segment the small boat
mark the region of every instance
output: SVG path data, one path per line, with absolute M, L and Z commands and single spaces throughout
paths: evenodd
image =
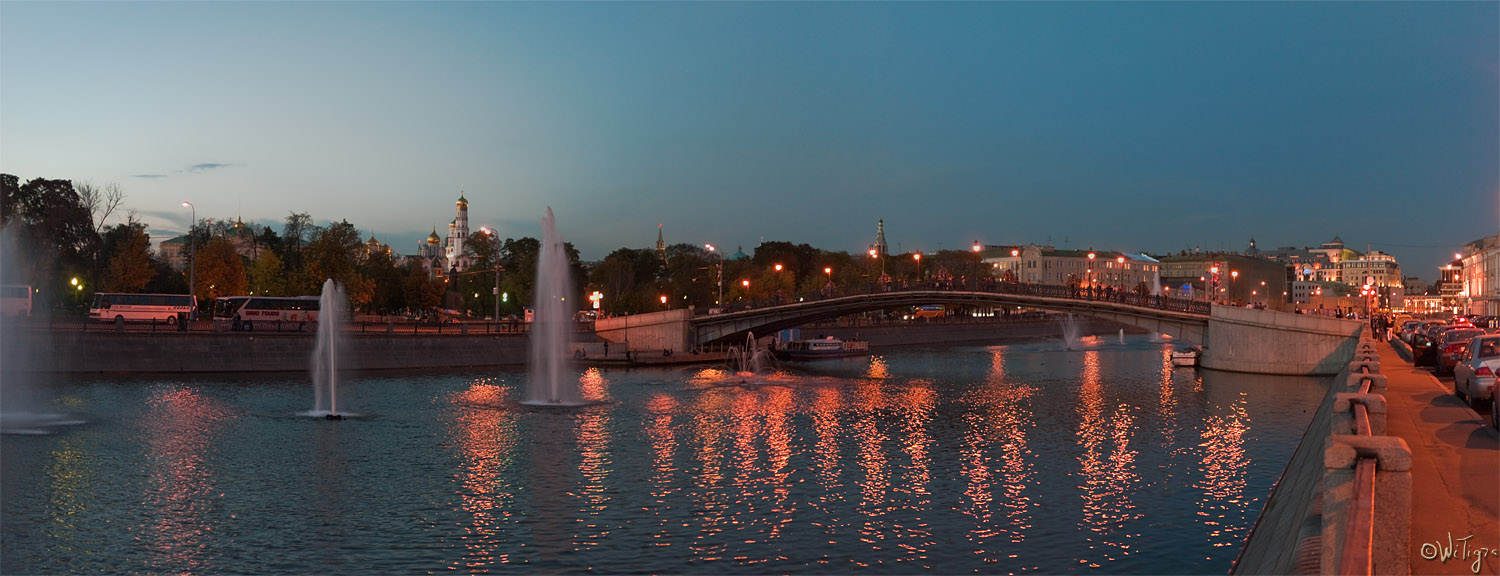
M 779 358 L 791 360 L 806 360 L 828 358 L 862 356 L 870 354 L 868 342 L 860 340 L 852 340 L 846 341 L 829 336 L 819 339 L 791 341 L 775 352 Z
M 1196 366 L 1200 350 L 1198 347 L 1174 350 L 1171 354 L 1171 361 L 1174 366 Z

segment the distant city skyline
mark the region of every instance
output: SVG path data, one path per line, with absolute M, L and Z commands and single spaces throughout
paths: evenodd
M 1242 250 L 1253 236 L 1262 248 L 1315 246 L 1340 235 L 1352 249 L 1391 252 L 1408 274 L 1430 280 L 1463 244 L 1500 231 L 1500 3 L 155 3 L 5 3 L 0 11 L 0 173 L 120 185 L 158 242 L 188 226 L 190 200 L 201 217 L 279 225 L 288 212 L 306 212 L 318 223 L 346 220 L 406 255 L 435 227 L 442 234 L 461 190 L 471 202 L 471 227 L 496 227 L 502 237 L 538 236 L 543 208 L 553 206 L 561 233 L 593 261 L 620 247 L 653 248 L 659 223 L 668 242 L 750 249 L 763 238 L 859 253 L 874 241 L 876 221 L 884 218 L 892 251 L 1031 243 L 1125 251 Z

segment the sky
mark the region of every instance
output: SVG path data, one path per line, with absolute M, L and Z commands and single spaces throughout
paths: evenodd
M 188 227 L 192 202 L 199 217 L 273 224 L 302 211 L 319 223 L 345 220 L 408 255 L 433 227 L 443 235 L 461 191 L 470 202 L 470 226 L 495 226 L 504 237 L 538 236 L 544 208 L 554 208 L 560 233 L 592 261 L 620 247 L 650 248 L 661 224 L 666 240 L 752 250 L 763 238 L 862 253 L 883 218 L 893 252 L 1026 243 L 1120 251 L 1241 250 L 1252 236 L 1261 248 L 1315 246 L 1338 235 L 1352 248 L 1392 252 L 1408 274 L 1430 280 L 1463 244 L 1500 231 L 1500 2 L 876 2 L 327 2 L 22 2 L 0 1 L 0 173 L 118 185 L 157 241 Z

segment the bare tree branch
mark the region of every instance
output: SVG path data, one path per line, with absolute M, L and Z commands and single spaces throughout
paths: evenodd
M 105 222 L 122 203 L 125 196 L 123 191 L 118 184 L 112 182 L 101 188 L 91 183 L 86 182 L 75 185 L 75 189 L 83 204 L 89 211 L 93 219 L 93 227 L 96 234 L 101 234 Z

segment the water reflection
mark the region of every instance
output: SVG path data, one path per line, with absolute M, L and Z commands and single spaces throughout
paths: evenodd
M 1201 432 L 1202 479 L 1196 486 L 1204 491 L 1199 504 L 1198 519 L 1208 528 L 1207 535 L 1211 545 L 1217 547 L 1234 546 L 1243 542 L 1249 526 L 1245 523 L 1248 505 L 1244 493 L 1249 462 L 1244 445 L 1245 437 L 1249 429 L 1249 420 L 1245 408 L 1245 396 L 1243 391 L 1226 406 L 1219 407 L 1205 419 Z
M 1008 378 L 1006 371 L 1007 347 L 991 347 L 989 351 L 989 370 L 983 386 L 964 395 L 965 425 L 961 449 L 961 472 L 966 480 L 964 513 L 973 519 L 974 527 L 966 533 L 976 555 L 987 563 L 1013 563 L 1020 556 L 1019 549 L 1006 550 L 1002 543 L 1019 543 L 1024 541 L 1032 524 L 1034 457 L 1029 446 L 1029 433 L 1035 424 L 1030 402 L 1037 388 Z
M 1077 486 L 1084 502 L 1082 526 L 1088 533 L 1089 550 L 1098 554 L 1085 554 L 1079 561 L 1090 567 L 1100 567 L 1104 562 L 1117 560 L 1132 553 L 1132 539 L 1137 535 L 1126 531 L 1126 524 L 1140 517 L 1132 501 L 1138 476 L 1134 469 L 1136 452 L 1129 447 L 1134 429 L 1133 408 L 1121 402 L 1110 414 L 1102 384 L 1100 353 L 1096 350 L 1089 350 L 1084 353 L 1078 408 L 1080 422 L 1077 434 L 1082 451 L 1078 456 L 1083 483 Z
M 138 527 L 140 540 L 150 552 L 145 561 L 147 570 L 182 573 L 201 572 L 209 569 L 207 550 L 214 526 L 209 517 L 215 508 L 214 475 L 207 462 L 216 445 L 216 435 L 224 422 L 233 416 L 227 408 L 191 389 L 178 387 L 156 388 L 147 401 L 147 410 L 138 421 L 143 433 L 148 480 L 140 509 L 142 524 Z
M 490 572 L 492 564 L 512 563 L 515 547 L 502 546 L 509 538 L 516 500 L 514 479 L 517 431 L 514 412 L 494 408 L 502 405 L 516 392 L 509 386 L 487 380 L 477 380 L 453 396 L 453 404 L 471 409 L 455 410 L 455 420 L 452 424 L 454 449 L 458 458 L 458 509 L 467 519 L 462 524 L 463 534 L 458 537 L 463 556 L 449 563 L 449 568 L 481 573 Z M 487 409 L 477 409 L 471 407 L 491 407 Z

